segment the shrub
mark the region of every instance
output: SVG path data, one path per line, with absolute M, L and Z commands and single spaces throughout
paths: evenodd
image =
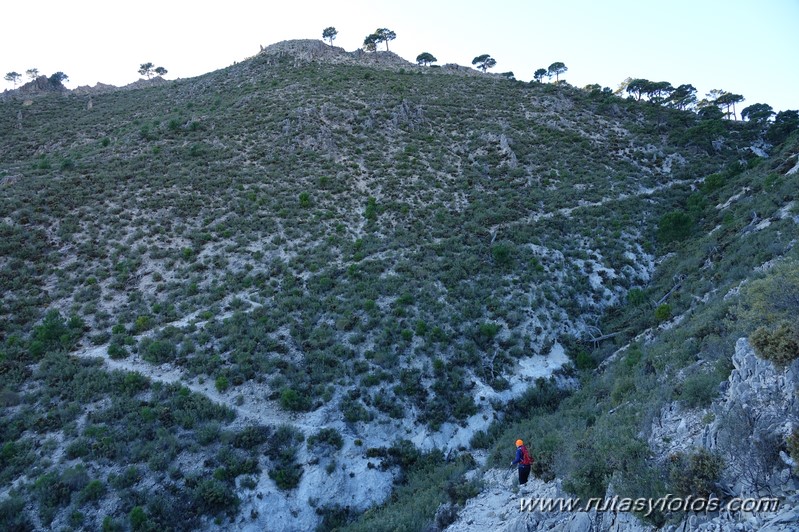
M 269 471 L 269 476 L 275 483 L 279 489 L 286 491 L 296 488 L 298 485 L 302 475 L 302 470 L 294 464 L 289 465 L 284 467 L 280 466 Z
M 93 501 L 97 501 L 105 495 L 106 489 L 105 485 L 99 480 L 92 480 L 79 492 L 78 501 L 82 503 Z
M 125 530 L 125 527 L 119 522 L 115 520 L 110 516 L 105 516 L 102 522 L 101 528 L 102 532 L 121 532 Z M 132 529 L 135 531 L 138 529 Z
M 597 364 L 591 356 L 585 349 L 582 349 L 577 352 L 573 359 L 573 362 L 576 369 L 581 370 L 591 370 L 596 368 Z
M 173 360 L 176 353 L 176 349 L 174 343 L 170 340 L 166 339 L 160 340 L 153 340 L 149 338 L 144 338 L 140 344 L 140 349 L 142 353 L 142 358 L 147 361 L 155 364 L 159 364 Z
M 721 457 L 714 454 L 703 448 L 690 453 L 677 453 L 669 457 L 669 480 L 674 493 L 680 496 L 708 497 L 714 491 L 715 485 L 718 481 L 724 465 Z
M 239 500 L 232 487 L 225 483 L 214 478 L 207 478 L 199 482 L 193 491 L 193 497 L 200 511 L 207 514 L 215 514 L 224 511 L 232 511 L 238 506 Z
M 270 431 L 269 427 L 260 425 L 247 426 L 234 436 L 231 443 L 235 447 L 245 449 L 251 449 L 264 443 L 268 440 L 271 431 Z
M 719 376 L 714 372 L 710 373 L 699 373 L 693 374 L 687 377 L 682 384 L 680 399 L 684 402 L 685 405 L 692 408 L 709 406 L 718 393 L 718 387 L 720 380 Z
M 725 180 L 723 174 L 718 173 L 707 176 L 700 187 L 701 191 L 705 194 L 709 194 L 723 186 Z
M 317 530 L 336 530 L 343 529 L 346 525 L 352 521 L 354 517 L 354 513 L 349 506 L 343 507 L 339 505 L 316 508 L 316 514 L 322 518 L 322 521 Z
M 799 428 L 794 428 L 791 434 L 787 438 L 786 444 L 790 457 L 793 459 L 795 463 L 799 464 Z M 793 469 L 795 470 L 799 469 L 799 466 L 797 466 Z
M 660 242 L 666 244 L 677 241 L 683 240 L 689 236 L 692 230 L 693 222 L 689 215 L 681 211 L 674 211 L 663 216 L 658 223 L 657 237 Z
M 670 319 L 672 315 L 672 309 L 670 305 L 665 303 L 658 306 L 655 310 L 655 318 L 658 322 L 662 322 L 666 321 Z
M 134 532 L 146 530 L 148 527 L 148 519 L 146 514 L 144 510 L 141 506 L 135 506 L 129 513 L 128 517 L 130 522 L 131 528 Z
M 311 402 L 307 397 L 296 390 L 292 388 L 285 388 L 280 392 L 280 396 L 279 400 L 281 407 L 287 410 L 297 412 L 303 412 L 311 410 Z
M 138 483 L 142 479 L 142 475 L 136 466 L 130 466 L 117 476 L 109 476 L 109 482 L 115 489 L 120 490 L 131 487 Z
M 345 420 L 349 423 L 355 423 L 359 421 L 368 421 L 372 419 L 372 415 L 358 399 L 345 398 L 340 402 L 339 407 Z
M 378 213 L 377 212 L 377 206 L 375 197 L 370 196 L 367 200 L 367 204 L 364 213 L 364 218 L 370 222 L 374 222 L 377 218 Z
M 216 378 L 215 383 L 215 387 L 219 393 L 225 392 L 229 388 L 230 384 L 228 378 L 223 375 Z
M 487 322 L 479 325 L 474 338 L 478 345 L 485 349 L 494 339 L 501 330 L 501 325 L 495 323 Z
M 302 468 L 295 462 L 297 447 L 303 438 L 302 434 L 292 427 L 284 425 L 278 428 L 276 432 L 269 438 L 266 454 L 275 463 L 269 472 L 269 476 L 274 480 L 278 488 L 284 490 L 289 490 L 294 488 L 298 485 L 303 472 Z
M 108 348 L 108 354 L 111 359 L 117 360 L 121 359 L 126 358 L 129 354 L 125 346 L 115 342 L 112 342 Z
M 51 310 L 46 315 L 41 325 L 35 327 L 32 336 L 30 346 L 30 352 L 36 359 L 42 356 L 47 352 L 58 350 L 63 350 L 67 351 L 71 349 L 80 337 L 82 333 L 82 321 L 71 319 L 68 323 L 64 320 L 59 312 L 55 310 Z
M 339 451 L 343 446 L 343 440 L 339 431 L 333 428 L 325 428 L 322 429 L 314 435 L 308 438 L 308 446 L 310 447 L 320 445 L 324 445 L 329 446 Z
M 631 288 L 627 294 L 627 300 L 630 305 L 635 306 L 643 305 L 646 301 L 646 297 L 645 293 L 642 289 L 638 288 Z
M 143 332 L 149 329 L 153 326 L 153 322 L 151 317 L 146 315 L 142 315 L 137 317 L 134 323 L 134 332 L 139 333 Z
M 193 144 L 190 148 L 188 154 L 192 157 L 197 157 L 202 156 L 206 153 L 202 144 Z
M 765 326 L 771 327 L 783 321 L 791 321 L 799 312 L 799 263 L 794 260 L 780 263 L 773 268 L 764 278 L 753 281 L 744 287 L 741 294 L 741 303 L 737 313 L 750 327 Z
M 756 353 L 759 357 L 772 362 L 779 367 L 783 367 L 788 365 L 799 357 L 799 333 L 793 324 L 786 321 L 781 321 L 774 330 L 766 327 L 760 327 L 751 334 L 749 339 Z
M 37 478 L 33 485 L 33 491 L 40 504 L 39 510 L 42 521 L 48 525 L 52 522 L 58 508 L 69 504 L 72 492 L 81 490 L 88 482 L 88 476 L 82 466 L 65 470 L 60 476 L 57 472 L 49 472 Z
M 10 531 L 25 531 L 34 530 L 33 526 L 24 510 L 27 501 L 21 497 L 13 495 L 1 501 L 0 502 L 0 529 Z
M 505 267 L 509 266 L 513 262 L 514 247 L 511 242 L 500 242 L 491 247 L 491 251 L 492 257 L 494 261 L 498 266 Z

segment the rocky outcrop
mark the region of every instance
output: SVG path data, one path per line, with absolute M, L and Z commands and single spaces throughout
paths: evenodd
M 367 66 L 376 68 L 393 70 L 406 69 L 424 69 L 413 63 L 409 62 L 392 52 L 386 51 L 367 52 L 361 49 L 350 52 L 346 52 L 343 48 L 327 45 L 322 40 L 305 39 L 301 40 L 291 40 L 279 42 L 262 49 L 258 56 L 269 64 L 275 64 L 282 61 L 292 61 L 295 67 L 308 62 L 319 61 L 336 64 L 345 64 Z
M 71 93 L 78 95 L 105 93 L 114 91 L 119 90 L 119 87 L 109 84 L 98 82 L 93 86 L 85 85 L 76 87 Z
M 362 49 L 357 49 L 349 53 L 342 48 L 329 45 L 320 40 L 309 39 L 286 40 L 261 48 L 258 57 L 267 64 L 273 65 L 283 61 L 289 61 L 296 67 L 308 62 L 316 61 L 337 64 L 344 64 L 366 66 L 374 68 L 397 71 L 401 69 L 427 73 L 441 72 L 454 75 L 469 76 L 495 77 L 499 79 L 505 79 L 502 75 L 482 72 L 470 67 L 455 64 L 435 65 L 424 67 L 408 61 L 391 51 L 379 50 L 375 52 L 368 52 Z
M 63 93 L 67 93 L 70 91 L 60 82 L 53 82 L 46 76 L 40 76 L 14 90 L 7 90 L 2 93 L 3 99 L 14 98 L 27 98 L 44 94 Z
M 722 456 L 726 464 L 723 479 L 728 490 L 740 496 L 788 496 L 799 487 L 792 478 L 790 460 L 782 449 L 787 437 L 799 423 L 799 398 L 795 395 L 799 384 L 799 361 L 784 369 L 775 367 L 771 362 L 758 358 L 745 338 L 740 338 L 737 343 L 732 360 L 734 368 L 728 380 L 721 385 L 721 396 L 706 410 L 685 409 L 677 402 L 667 405 L 653 424 L 649 442 L 650 446 L 662 460 L 675 452 L 686 452 L 698 448 L 705 448 Z
M 328 63 L 365 66 L 387 70 L 413 69 L 422 72 L 431 72 L 445 69 L 439 68 L 421 67 L 402 58 L 393 52 L 382 50 L 374 52 L 367 52 L 360 49 L 350 52 L 336 46 L 331 46 L 315 39 L 296 39 L 288 41 L 284 41 L 262 48 L 258 55 L 260 59 L 270 65 L 278 62 L 289 61 L 295 66 L 314 61 L 322 61 Z M 477 73 L 476 70 L 465 67 L 458 67 L 465 72 Z M 459 70 L 446 65 L 447 72 Z
M 740 338 L 737 343 L 732 360 L 735 368 L 723 388 L 723 396 L 712 404 L 710 411 L 714 419 L 707 428 L 703 437 L 703 446 L 724 456 L 728 466 L 725 472 L 725 479 L 735 493 L 747 496 L 788 496 L 796 492 L 799 485 L 791 474 L 791 468 L 779 455 L 788 436 L 799 423 L 799 399 L 796 394 L 799 384 L 799 361 L 784 369 L 775 367 L 771 362 L 758 358 L 745 338 Z
M 734 368 L 727 381 L 721 384 L 721 395 L 705 410 L 686 409 L 676 402 L 666 406 L 653 424 L 649 442 L 657 457 L 663 461 L 670 454 L 705 448 L 723 457 L 725 465 L 718 488 L 720 493 L 738 497 L 777 497 L 783 501 L 779 513 L 748 514 L 744 513 L 710 516 L 690 515 L 677 530 L 740 530 L 796 530 L 799 525 L 799 483 L 792 470 L 796 466 L 783 449 L 787 437 L 799 423 L 799 360 L 787 368 L 776 367 L 771 362 L 758 358 L 746 338 L 739 338 L 732 359 Z
M 122 89 L 136 89 L 147 88 L 155 86 L 165 85 L 170 82 L 159 76 L 157 76 L 150 79 L 140 79 L 136 81 L 122 87 Z

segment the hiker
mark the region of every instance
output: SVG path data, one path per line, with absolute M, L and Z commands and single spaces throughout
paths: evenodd
M 519 486 L 527 483 L 533 461 L 533 460 L 522 440 L 518 439 L 516 442 L 516 458 L 512 461 L 511 466 L 518 464 Z

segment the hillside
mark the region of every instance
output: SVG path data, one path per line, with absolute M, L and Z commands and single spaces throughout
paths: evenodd
M 480 491 L 478 469 L 505 464 L 513 431 L 529 434 L 549 457 L 539 475 L 563 480 L 570 494 L 605 494 L 610 480 L 633 491 L 663 468 L 647 458 L 652 418 L 673 401 L 685 401 L 685 382 L 694 378 L 690 408 L 708 408 L 730 373 L 735 341 L 763 323 L 748 314 L 729 324 L 730 294 L 768 262 L 795 272 L 796 208 L 796 135 L 769 147 L 754 124 L 720 120 L 560 84 L 521 83 L 456 67 L 420 68 L 390 53 L 350 53 L 313 41 L 292 41 L 267 48 L 251 59 L 203 76 L 131 90 L 41 95 L 0 100 L 0 288 L 2 444 L 0 522 L 26 528 L 304 530 L 317 526 L 387 527 L 396 517 L 399 528 L 421 528 L 433 520 L 444 495 L 457 510 Z M 428 482 L 411 505 L 406 491 L 422 478 Z M 583 453 L 595 453 L 595 469 L 585 470 Z

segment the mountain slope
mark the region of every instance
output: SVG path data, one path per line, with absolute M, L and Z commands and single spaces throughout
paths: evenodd
M 402 479 L 404 439 L 425 451 L 467 452 L 472 440 L 538 377 L 548 377 L 581 352 L 574 340 L 596 332 L 608 310 L 623 307 L 630 288 L 663 287 L 655 264 L 669 249 L 658 239 L 665 215 L 686 204 L 707 176 L 756 159 L 749 149 L 759 134 L 743 124 L 715 121 L 710 129 L 694 115 L 558 85 L 525 84 L 450 68 L 418 68 L 390 54 L 352 54 L 302 40 L 274 46 L 246 61 L 201 77 L 143 89 L 1 101 L 2 135 L 1 188 L 3 389 L 7 394 L 3 436 L 21 467 L 3 466 L 8 505 L 21 504 L 34 523 L 66 525 L 76 512 L 96 526 L 105 518 L 186 527 L 243 519 L 255 528 L 308 529 L 323 513 L 349 506 L 353 514 L 387 498 L 392 478 Z M 213 419 L 189 418 L 178 424 L 166 413 L 153 413 L 164 393 L 205 403 L 204 394 L 225 405 Z M 67 356 L 66 352 L 103 357 L 153 378 L 116 397 L 126 374 L 106 374 L 97 363 Z M 76 381 L 52 382 L 56 366 L 69 364 L 68 375 L 108 381 L 85 397 Z M 196 520 L 177 525 L 157 502 L 158 495 L 184 503 Z M 125 434 L 118 421 L 138 410 L 147 435 Z M 155 436 L 159 452 L 133 453 L 142 438 Z M 61 498 L 46 498 L 41 478 L 63 487 Z M 107 438 L 127 444 L 104 453 L 94 451 Z M 138 475 L 120 485 L 121 467 L 136 466 Z M 82 482 L 70 483 L 62 477 L 82 466 Z M 82 497 L 90 478 L 106 489 Z M 55 397 L 49 390 L 78 389 Z M 627 335 L 643 326 L 626 323 Z M 22 504 L 25 493 L 41 494 Z M 567 369 L 559 379 L 575 379 Z

